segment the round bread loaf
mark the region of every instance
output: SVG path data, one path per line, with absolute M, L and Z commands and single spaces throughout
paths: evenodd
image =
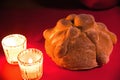
M 47 53 L 56 64 L 61 67 L 71 70 L 80 70 L 91 69 L 96 67 L 101 66 L 105 64 L 109 61 L 109 57 L 113 49 L 113 45 L 117 42 L 117 38 L 116 35 L 108 30 L 105 24 L 98 22 L 96 22 L 93 16 L 89 14 L 78 14 L 80 15 L 75 14 L 71 14 L 64 18 L 60 19 L 56 24 L 56 26 L 50 29 L 46 29 L 43 34 L 43 35 L 45 39 L 45 49 Z

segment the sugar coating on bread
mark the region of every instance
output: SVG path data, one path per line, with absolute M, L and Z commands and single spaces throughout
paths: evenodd
M 65 18 L 59 19 L 55 26 L 55 27 L 48 29 L 45 30 L 43 34 L 43 35 L 45 39 L 45 48 L 46 52 L 48 55 L 57 65 L 66 69 L 73 70 L 80 70 L 91 69 L 96 67 L 101 66 L 107 63 L 108 63 L 110 54 L 112 53 L 113 47 L 115 43 L 116 45 L 117 39 L 116 35 L 112 32 L 108 30 L 105 24 L 100 22 L 96 22 L 93 16 L 89 14 L 78 14 L 80 15 L 74 14 L 70 14 Z

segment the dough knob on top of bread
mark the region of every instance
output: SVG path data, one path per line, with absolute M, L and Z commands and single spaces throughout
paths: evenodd
M 64 18 L 58 20 L 55 27 L 48 29 L 45 30 L 43 34 L 43 35 L 45 39 L 45 48 L 46 52 L 51 58 L 57 65 L 66 69 L 73 70 L 80 70 L 91 69 L 96 67 L 101 66 L 107 63 L 108 63 L 110 54 L 112 53 L 113 47 L 115 43 L 116 45 L 117 40 L 117 36 L 112 32 L 108 30 L 106 25 L 102 23 L 98 22 L 96 22 L 93 16 L 89 14 L 78 14 L 80 15 L 75 14 L 71 14 Z

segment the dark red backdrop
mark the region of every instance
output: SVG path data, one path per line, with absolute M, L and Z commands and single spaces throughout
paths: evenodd
M 27 38 L 28 43 L 28 48 L 32 47 L 35 48 L 39 49 L 43 52 L 44 58 L 44 69 L 43 71 L 44 73 L 41 80 L 120 80 L 120 37 L 120 29 L 119 31 L 120 23 L 120 9 L 119 7 L 115 7 L 107 10 L 95 11 L 94 11 L 79 9 L 63 9 L 49 8 L 45 8 L 27 9 L 1 9 L 0 12 L 0 41 L 5 36 L 12 33 L 17 33 L 25 35 Z M 85 71 L 71 71 L 64 69 L 61 68 L 56 65 L 52 61 L 47 55 L 44 48 L 44 39 L 42 35 L 43 31 L 47 28 L 54 27 L 58 19 L 65 17 L 70 14 L 72 14 L 73 13 L 79 14 L 84 13 L 88 13 L 93 15 L 97 21 L 105 23 L 108 27 L 108 29 L 116 34 L 118 38 L 118 42 L 117 43 L 114 47 L 112 54 L 111 54 L 109 63 L 100 68 L 96 68 L 91 70 Z M 0 46 L 0 80 L 22 80 L 20 73 L 19 67 L 17 66 L 8 64 L 6 61 L 3 50 L 1 44 Z

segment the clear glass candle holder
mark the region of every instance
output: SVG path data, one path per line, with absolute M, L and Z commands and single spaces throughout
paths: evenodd
M 26 41 L 27 43 L 26 37 L 20 34 L 11 34 L 7 36 L 2 39 L 2 44 L 5 55 L 8 63 L 13 64 L 17 64 L 18 62 L 17 57 L 20 52 L 26 49 Z
M 18 56 L 18 62 L 21 72 L 22 78 L 25 80 L 38 80 L 42 77 L 43 71 L 43 55 L 41 51 L 37 49 L 33 48 L 28 48 L 30 49 L 27 49 L 21 52 Z

